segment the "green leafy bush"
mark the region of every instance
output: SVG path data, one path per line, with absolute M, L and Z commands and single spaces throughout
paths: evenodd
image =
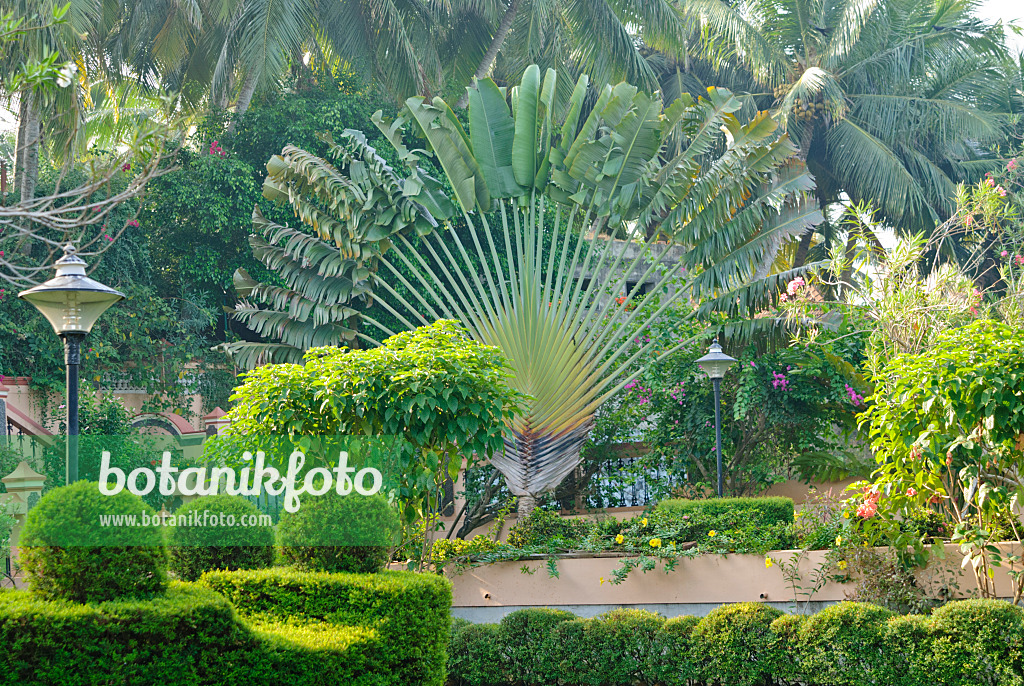
M 1019 686 L 1024 682 L 1024 610 L 1002 601 L 975 600 L 951 602 L 930 616 L 900 616 L 882 608 L 856 603 L 842 603 L 810 616 L 785 615 L 770 607 L 753 602 L 722 606 L 704 618 L 680 617 L 667 620 L 642 610 L 618 610 L 594 619 L 566 618 L 566 614 L 552 610 L 518 611 L 515 623 L 531 627 L 530 631 L 505 632 L 497 625 L 462 626 L 457 630 L 449 663 L 450 686 L 501 686 L 531 683 L 566 686 L 634 686 L 639 683 L 690 686 L 697 684 L 730 686 L 799 683 L 814 686 L 964 686 L 968 684 Z M 517 672 L 507 660 L 511 648 L 517 651 L 526 670 Z
M 86 686 L 126 684 L 173 686 L 235 686 L 239 684 L 344 684 L 348 686 L 442 686 L 450 591 L 442 578 L 401 574 L 387 583 L 391 590 L 382 593 L 383 575 L 320 575 L 306 590 L 312 603 L 332 608 L 333 622 L 299 616 L 239 616 L 225 596 L 201 585 L 173 581 L 166 594 L 149 601 L 125 600 L 86 605 L 43 601 L 22 590 L 0 593 L 0 668 L 5 682 L 34 686 Z M 335 591 L 346 586 L 348 595 L 332 592 L 320 602 L 313 592 L 317 584 Z M 240 581 L 243 589 L 256 590 Z
M 275 532 L 272 526 L 259 524 L 261 514 L 254 504 L 240 496 L 213 495 L 201 497 L 184 505 L 175 512 L 177 523 L 170 531 L 168 537 L 170 570 L 184 580 L 195 581 L 207 570 L 226 569 L 230 570 L 263 568 L 271 566 L 274 561 Z M 202 521 L 205 513 L 218 524 L 194 526 L 190 522 L 197 517 Z
M 684 615 L 666 620 L 659 629 L 654 640 L 656 652 L 660 657 L 655 666 L 655 672 L 660 682 L 673 686 L 687 686 L 698 678 L 698 657 L 693 648 L 693 632 L 700 620 L 696 617 Z
M 659 615 L 644 610 L 624 608 L 612 611 L 593 619 L 577 619 L 559 624 L 553 631 L 553 643 L 557 648 L 559 681 L 597 686 L 608 683 L 615 684 L 656 683 L 659 670 L 658 665 L 661 655 L 655 638 L 666 620 Z M 538 683 L 550 683 L 549 679 Z
M 976 599 L 947 604 L 935 610 L 931 618 L 934 634 L 931 659 L 933 682 L 951 686 L 971 684 L 987 684 L 1003 686 L 1018 686 L 1024 682 L 1024 610 L 1005 602 L 994 600 Z
M 557 639 L 554 630 L 559 625 L 577 618 L 568 611 L 546 608 L 532 608 L 515 611 L 505 616 L 500 623 L 500 637 L 502 648 L 502 659 L 506 672 L 514 682 L 548 685 L 553 674 L 557 673 L 558 663 Z
M 81 481 L 71 485 L 55 489 L 46 495 L 29 511 L 20 540 L 20 562 L 33 593 L 46 600 L 68 600 L 78 602 L 98 602 L 123 597 L 149 597 L 165 591 L 167 562 L 162 531 L 154 526 L 103 526 L 105 518 L 129 516 L 141 524 L 144 520 L 159 522 L 156 513 L 137 496 L 124 491 L 112 496 L 101 494 L 97 483 Z
M 763 528 L 781 524 L 785 526 L 794 522 L 794 505 L 792 499 L 781 497 L 769 497 L 751 498 L 740 497 L 736 498 L 717 498 L 698 500 L 674 499 L 663 500 L 658 504 L 657 510 L 678 515 L 686 515 L 712 528 L 723 529 L 740 526 L 748 522 Z
M 400 528 L 398 515 L 383 496 L 370 496 L 354 495 L 335 497 L 329 495 L 321 498 L 308 498 L 296 513 L 282 513 L 279 529 L 283 557 L 297 568 L 304 571 L 372 573 L 381 571 L 388 562 L 390 549 Z
M 502 657 L 501 627 L 495 624 L 468 624 L 457 629 L 453 634 L 449 648 L 448 668 L 449 676 L 448 686 L 495 686 L 510 683 L 506 677 Z
M 200 582 L 225 596 L 256 628 L 278 637 L 281 654 L 286 656 L 288 625 L 299 626 L 312 650 L 320 641 L 333 642 L 331 635 L 317 632 L 316 627 L 322 625 L 369 627 L 376 632 L 377 639 L 370 654 L 380 684 L 439 686 L 444 682 L 446 651 L 450 629 L 451 583 L 441 576 L 403 572 L 385 572 L 377 574 L 344 574 L 310 573 L 281 568 L 260 570 L 206 572 Z M 346 681 L 319 681 L 306 678 L 292 683 L 349 683 Z
M 855 679 L 865 683 L 883 683 L 878 680 L 883 672 L 882 656 L 888 648 L 885 638 L 885 623 L 896 614 L 891 611 L 875 605 L 865 603 L 843 602 L 820 611 L 805 621 L 800 629 L 797 646 L 801 668 L 804 676 L 824 685 L 844 686 Z
M 224 675 L 231 673 L 239 654 L 251 655 L 258 645 L 236 618 L 235 612 L 226 599 L 210 590 L 174 582 L 165 595 L 147 601 L 123 600 L 84 605 L 60 601 L 48 602 L 20 590 L 0 594 L 0 668 L 5 682 L 36 686 L 92 686 L 98 684 L 159 684 L 166 686 L 218 685 L 228 683 Z
M 438 539 L 433 542 L 431 550 L 431 559 L 434 564 L 439 567 L 452 558 L 477 554 L 481 554 L 494 551 L 504 544 L 484 535 L 478 535 L 469 540 L 457 538 L 449 539 Z
M 781 611 L 761 603 L 748 602 L 722 606 L 712 611 L 697 624 L 693 631 L 693 647 L 696 654 L 701 656 L 700 671 L 705 680 L 719 680 L 732 686 L 753 685 L 761 684 L 785 664 L 787 658 L 779 646 L 778 637 L 772 628 L 772 622 L 783 615 Z
M 578 545 L 588 534 L 593 527 L 592 523 L 586 519 L 561 517 L 558 512 L 535 508 L 531 514 L 511 527 L 506 541 L 508 545 L 521 548 L 551 544 L 569 547 Z

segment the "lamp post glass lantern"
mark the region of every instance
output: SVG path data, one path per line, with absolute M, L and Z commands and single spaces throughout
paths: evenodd
M 717 480 L 716 491 L 717 497 L 723 497 L 723 466 L 722 453 L 720 384 L 727 371 L 737 360 L 723 353 L 722 349 L 716 337 L 712 343 L 708 354 L 698 359 L 697 363 L 713 382 L 714 391 L 716 443 Z
M 55 264 L 56 273 L 53 279 L 19 293 L 18 297 L 32 304 L 49 321 L 55 332 L 64 341 L 67 382 L 67 428 L 66 467 L 67 485 L 78 480 L 78 437 L 79 433 L 78 392 L 81 342 L 101 315 L 111 306 L 124 298 L 123 294 L 86 276 L 86 262 L 77 256 L 73 245 L 69 244 L 64 247 L 64 255 Z

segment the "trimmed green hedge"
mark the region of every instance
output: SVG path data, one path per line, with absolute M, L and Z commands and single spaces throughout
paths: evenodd
M 402 573 L 367 575 L 302 574 L 280 569 L 255 572 L 218 572 L 207 576 L 207 585 L 225 590 L 225 595 L 201 584 L 173 582 L 166 594 L 149 601 L 125 600 L 91 604 L 38 600 L 25 591 L 0 592 L 0 682 L 31 686 L 227 686 L 255 684 L 287 684 L 375 686 L 441 686 L 444 682 L 446 649 L 449 637 L 450 584 L 440 577 Z M 279 602 L 301 611 L 292 616 L 272 606 Z M 240 603 L 239 613 L 226 596 Z
M 714 498 L 698 500 L 670 499 L 661 501 L 655 509 L 676 515 L 688 515 L 720 530 L 751 525 L 766 528 L 776 525 L 793 523 L 795 514 L 793 500 L 785 497 L 739 497 L 735 498 Z
M 438 686 L 444 683 L 446 652 L 450 629 L 451 583 L 444 577 L 406 572 L 384 572 L 376 574 L 332 574 L 275 568 L 262 570 L 207 572 L 199 582 L 222 594 L 238 609 L 239 613 L 267 632 L 286 623 L 325 624 L 369 627 L 378 633 L 379 668 L 387 671 L 381 683 Z
M 693 685 L 770 686 L 800 682 L 809 686 L 965 686 L 969 684 L 1024 686 L 1024 609 L 994 599 L 952 602 L 928 617 L 896 615 L 874 605 L 844 602 L 810 616 L 786 615 L 766 605 L 749 603 L 721 606 L 704 618 L 680 617 L 668 620 L 643 610 L 618 610 L 594 619 L 566 619 L 563 613 L 542 615 L 536 608 L 510 613 L 500 625 L 453 625 L 452 655 L 449 661 L 449 686 L 503 686 L 538 683 L 578 686 Z M 549 633 L 534 632 L 532 640 L 523 632 L 506 632 L 505 626 L 537 626 L 547 617 Z M 528 667 L 513 655 L 531 655 Z M 536 672 L 541 666 L 548 671 L 546 680 Z

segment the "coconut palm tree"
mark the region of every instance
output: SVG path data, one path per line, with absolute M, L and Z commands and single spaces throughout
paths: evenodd
M 760 85 L 760 94 L 774 100 L 773 113 L 800 151 L 817 183 L 817 193 L 823 208 L 841 199 L 873 202 L 888 223 L 907 233 L 931 229 L 950 214 L 956 183 L 985 169 L 985 147 L 1002 138 L 1006 96 L 1000 65 L 1005 56 L 1001 28 L 986 24 L 973 16 L 973 4 L 962 0 L 764 0 L 736 4 L 712 0 L 686 0 L 681 4 L 684 14 L 703 23 L 709 37 L 701 52 L 705 58 L 725 65 L 730 59 L 742 63 Z M 806 258 L 809 234 L 797 254 L 797 264 Z
M 485 52 L 479 57 L 473 77 L 477 79 L 492 75 L 500 82 L 515 83 L 529 64 L 554 68 L 564 75 L 588 74 L 595 83 L 614 83 L 624 79 L 653 93 L 658 84 L 656 70 L 648 64 L 645 46 L 671 52 L 682 51 L 684 30 L 680 16 L 669 0 L 504 0 L 497 3 L 495 14 L 499 17 Z M 456 105 L 456 109 L 464 109 L 468 101 L 468 93 L 462 93 Z M 564 98 L 571 92 L 571 80 L 563 79 Z M 468 79 L 461 84 L 469 85 Z
M 278 261 L 287 288 L 248 285 L 250 293 L 274 308 L 258 316 L 259 302 L 245 303 L 242 319 L 258 317 L 264 331 L 304 333 L 309 345 L 328 322 L 310 320 L 320 292 L 337 282 L 329 306 L 342 308 L 348 301 L 339 290 L 372 297 L 406 329 L 442 318 L 458 319 L 477 340 L 500 347 L 515 369 L 514 387 L 533 398 L 510 425 L 504 453 L 492 459 L 525 511 L 575 467 L 598 406 L 639 374 L 634 362 L 653 351 L 642 335 L 648 326 L 680 297 L 703 300 L 705 310 L 754 311 L 793 273 L 765 276 L 777 250 L 822 218 L 806 194 L 814 187 L 803 166 L 789 161 L 796 149 L 765 113 L 742 125 L 734 114 L 742 105 L 729 91 L 711 89 L 700 102 L 684 95 L 668 106 L 626 83 L 603 87 L 589 112 L 585 107 L 588 79 L 580 77 L 565 108 L 556 107 L 557 74 L 531 65 L 507 98 L 491 79 L 482 79 L 470 90 L 468 131 L 442 99 L 409 98 L 397 122 L 376 121 L 408 171 L 401 176 L 389 168 L 360 132 L 350 132 L 332 154 L 337 166 L 290 146 L 269 164 L 265 196 L 290 203 L 304 229 L 282 226 L 256 215 L 267 255 Z M 371 344 L 394 331 L 364 312 L 360 316 L 368 329 L 351 334 Z M 640 297 L 641 285 L 626 286 L 638 269 L 662 297 Z M 451 194 L 423 172 L 428 160 L 442 170 Z M 404 143 L 409 132 L 425 140 L 429 151 L 409 149 Z M 469 229 L 464 240 L 451 224 L 459 216 Z M 688 276 L 681 288 L 669 290 L 683 267 Z M 670 244 L 681 257 L 669 263 Z M 424 238 L 413 243 L 413 229 Z

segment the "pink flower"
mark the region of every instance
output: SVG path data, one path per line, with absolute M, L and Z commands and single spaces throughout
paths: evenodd
M 1018 255 L 1017 254 L 1014 258 L 1015 261 L 1018 266 L 1024 265 L 1024 256 Z
M 797 277 L 788 284 L 787 291 L 788 295 L 794 296 L 800 288 L 804 286 L 806 283 L 802 277 Z
M 856 509 L 856 515 L 864 519 L 872 518 L 877 512 L 880 495 L 878 492 L 867 492 L 865 495 L 865 501 Z
M 1009 161 L 1007 165 L 1007 169 L 1008 171 L 1012 171 L 1016 169 L 1017 167 L 1017 162 L 1016 158 L 1014 158 Z
M 131 170 L 131 162 L 127 162 L 122 165 L 121 169 L 123 172 L 127 172 Z
M 907 496 L 912 497 L 916 496 L 917 492 L 913 487 L 909 487 L 907 490 Z
M 865 502 L 858 507 L 856 511 L 856 515 L 864 519 L 873 518 L 877 513 L 877 504 L 873 502 Z
M 3 252 L 5 251 L 0 251 L 0 257 L 3 257 L 5 253 Z
M 1004 189 L 1001 185 L 996 187 L 996 190 L 998 194 L 1002 197 L 1006 197 L 1007 193 L 1005 189 Z
M 1004 250 L 1000 252 L 1000 257 L 1004 258 L 1008 256 L 1008 251 Z
M 989 187 L 993 187 L 995 186 L 995 182 L 990 176 L 985 180 L 985 184 L 989 186 Z
M 107 240 L 112 242 L 113 240 L 113 238 L 108 234 L 104 234 L 104 238 Z
M 129 226 L 134 227 L 139 227 L 139 223 L 136 219 L 132 219 L 127 222 L 128 227 Z

